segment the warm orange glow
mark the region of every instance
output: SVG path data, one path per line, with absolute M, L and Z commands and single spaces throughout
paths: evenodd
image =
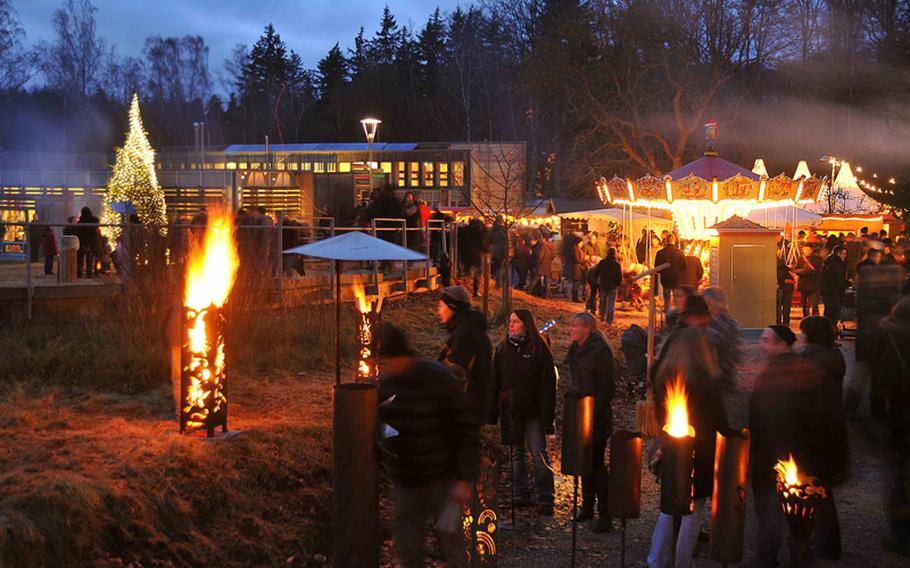
M 238 265 L 238 258 L 233 239 L 233 225 L 230 216 L 221 211 L 214 211 L 210 213 L 203 245 L 192 247 L 188 260 L 185 294 L 185 357 L 183 370 L 188 380 L 182 403 L 182 415 L 186 419 L 185 425 L 191 429 L 203 427 L 211 416 L 219 412 L 227 401 L 222 391 L 225 375 L 225 361 L 223 331 L 223 317 L 218 309 L 224 305 L 233 286 Z
M 381 309 L 382 301 L 381 296 L 373 298 L 367 296 L 363 284 L 359 281 L 355 281 L 352 285 L 352 290 L 354 294 L 359 314 L 357 331 L 358 351 L 357 378 L 361 380 L 368 380 L 374 378 L 378 375 L 375 365 L 378 328 L 379 323 L 378 316 Z
M 687 393 L 682 375 L 680 373 L 673 382 L 667 385 L 666 407 L 667 409 L 667 422 L 664 429 L 669 435 L 676 438 L 680 438 L 688 436 L 693 437 L 695 434 L 694 429 L 689 423 L 687 405 Z
M 184 305 L 198 311 L 212 305 L 222 307 L 232 289 L 239 262 L 233 238 L 233 225 L 230 216 L 222 212 L 214 215 L 210 214 L 202 248 L 196 247 L 191 251 L 188 261 L 187 276 Z
M 777 465 L 774 468 L 778 475 L 778 481 L 788 486 L 798 485 L 799 481 L 799 472 L 796 463 L 791 453 L 788 461 L 779 460 Z

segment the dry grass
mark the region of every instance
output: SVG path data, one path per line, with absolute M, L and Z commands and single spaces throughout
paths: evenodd
M 242 433 L 228 440 L 210 442 L 177 434 L 163 342 L 163 314 L 145 321 L 75 322 L 64 325 L 46 322 L 0 333 L 0 418 L 0 545 L 0 566 L 108 565 L 137 562 L 144 566 L 236 566 L 319 565 L 318 555 L 331 551 L 331 393 L 334 338 L 332 306 L 316 306 L 279 312 L 253 306 L 231 316 L 229 333 L 229 426 Z M 382 318 L 406 329 L 420 354 L 433 358 L 445 334 L 436 321 L 436 296 L 429 294 L 387 301 Z M 565 355 L 568 322 L 578 305 L 532 298 L 516 292 L 515 305 L 530 307 L 540 321 L 557 318 L 554 347 L 557 360 Z M 353 309 L 345 305 L 343 328 L 345 360 L 353 353 Z M 496 342 L 504 335 L 501 326 L 490 332 Z M 346 368 L 343 376 L 352 377 L 353 368 Z

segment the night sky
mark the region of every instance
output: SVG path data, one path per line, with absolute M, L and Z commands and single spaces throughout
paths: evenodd
M 224 63 L 237 43 L 252 46 L 268 22 L 273 23 L 286 44 L 300 55 L 307 68 L 315 68 L 317 62 L 338 41 L 343 48 L 351 47 L 359 28 L 363 26 L 368 37 L 372 35 L 379 23 L 385 2 L 363 0 L 92 0 L 97 9 L 96 18 L 99 35 L 115 46 L 119 55 L 140 56 L 146 37 L 151 35 L 180 36 L 190 34 L 203 36 L 210 49 L 209 67 L 216 82 Z M 13 0 L 26 33 L 26 44 L 31 45 L 41 40 L 53 40 L 52 14 L 63 2 L 55 0 Z M 470 4 L 465 0 L 389 0 L 388 4 L 400 25 L 411 27 L 417 33 L 437 5 L 444 12 L 452 11 L 457 6 Z

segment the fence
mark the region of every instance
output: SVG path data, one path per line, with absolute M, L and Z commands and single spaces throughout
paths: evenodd
M 236 224 L 234 238 L 240 261 L 238 278 L 261 282 L 265 279 L 277 290 L 280 302 L 288 279 L 315 273 L 331 275 L 330 283 L 335 281 L 335 264 L 297 254 L 283 254 L 289 249 L 352 231 L 364 232 L 422 253 L 427 256 L 426 260 L 400 263 L 400 279 L 395 263 L 369 262 L 372 283 L 378 288 L 381 273 L 383 281 L 392 281 L 392 291 L 408 291 L 409 267 L 418 266 L 423 275 L 416 285 L 429 287 L 435 260 L 441 252 L 454 259 L 457 237 L 457 224 L 440 220 L 429 220 L 425 226 L 409 227 L 404 219 L 373 219 L 369 226 L 337 227 L 334 218 L 315 218 L 312 226 L 285 219 L 280 215 L 275 223 L 268 221 L 258 224 Z M 118 275 L 123 293 L 132 293 L 125 284 L 137 268 L 152 265 L 160 270 L 163 277 L 171 278 L 182 274 L 192 242 L 202 242 L 203 225 L 171 224 L 159 232 L 156 227 L 128 223 L 114 224 L 92 223 L 50 223 L 23 221 L 0 222 L 3 234 L 25 235 L 21 240 L 6 240 L 0 237 L 0 260 L 6 260 L 6 274 L 18 272 L 15 266 L 21 264 L 22 279 L 14 278 L 14 287 L 24 287 L 27 318 L 31 318 L 34 293 L 33 264 L 44 258 L 43 241 L 47 229 L 51 228 L 59 249 L 62 236 L 76 236 L 88 229 L 117 229 L 121 235 L 113 244 L 100 239 L 95 251 L 81 253 L 77 260 L 81 272 L 84 266 L 87 272 L 98 268 Z M 57 256 L 55 262 L 58 274 L 61 265 Z

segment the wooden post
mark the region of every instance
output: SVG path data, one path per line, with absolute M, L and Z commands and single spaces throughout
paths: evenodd
M 670 263 L 665 263 L 658 266 L 640 273 L 632 279 L 633 282 L 650 275 L 649 296 L 648 325 L 647 356 L 647 378 L 650 381 L 652 367 L 654 359 L 654 347 L 656 319 L 656 303 L 657 277 L 659 273 L 669 267 Z

